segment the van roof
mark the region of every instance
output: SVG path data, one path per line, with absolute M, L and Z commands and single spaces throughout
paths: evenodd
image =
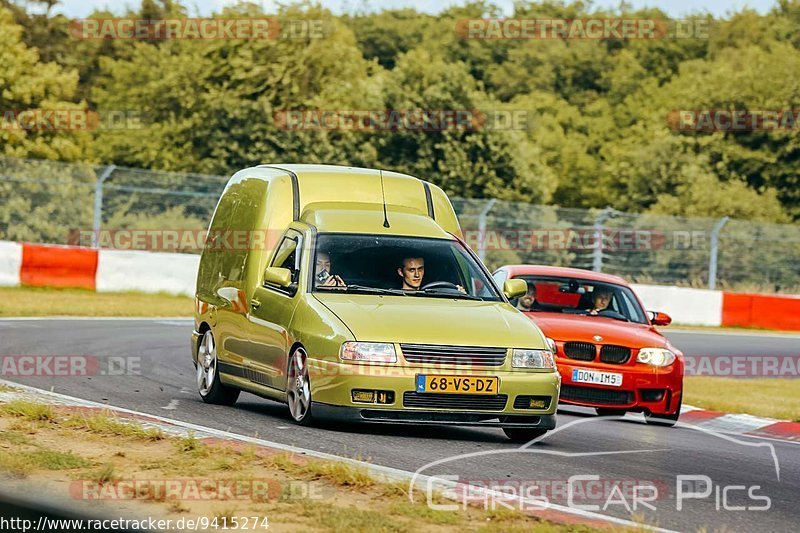
M 307 206 L 300 217 L 302 221 L 314 226 L 321 232 L 352 233 L 363 233 L 393 235 L 414 236 L 434 238 L 452 239 L 454 238 L 431 218 L 415 210 L 402 206 L 386 205 L 386 217 L 384 218 L 383 204 L 376 203 L 342 202 L 318 202 Z M 384 220 L 388 220 L 389 226 L 385 227 Z
M 293 220 L 300 220 L 309 207 L 321 203 L 329 204 L 325 209 L 332 212 L 325 215 L 316 214 L 314 219 L 331 227 L 352 228 L 346 231 L 357 231 L 355 223 L 346 224 L 346 214 L 336 215 L 333 210 L 356 211 L 350 215 L 360 217 L 362 221 L 372 221 L 363 204 L 380 205 L 381 215 L 379 224 L 359 228 L 362 232 L 375 230 L 383 234 L 383 204 L 398 214 L 391 222 L 396 230 L 400 230 L 402 220 L 403 232 L 421 232 L 427 235 L 449 233 L 459 237 L 463 236 L 450 200 L 441 188 L 412 176 L 392 171 L 343 166 L 307 164 L 284 164 L 276 163 L 243 169 L 235 174 L 228 183 L 228 188 L 240 188 L 250 181 L 257 181 L 263 185 L 249 187 L 253 191 L 260 191 L 267 196 L 265 224 L 269 227 L 282 228 Z M 413 214 L 428 220 L 411 219 Z

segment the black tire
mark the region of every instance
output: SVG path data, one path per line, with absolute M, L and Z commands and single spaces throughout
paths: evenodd
M 648 424 L 666 427 L 671 427 L 675 426 L 681 414 L 682 398 L 678 405 L 675 413 L 667 415 L 665 414 L 660 414 L 656 415 L 649 413 L 645 413 L 645 419 Z
M 618 417 L 623 416 L 627 411 L 623 409 L 605 408 L 595 408 L 596 414 L 599 416 L 613 416 Z
M 315 420 L 312 414 L 312 402 L 310 388 L 310 380 L 308 375 L 307 354 L 301 345 L 293 351 L 289 358 L 288 362 L 286 392 L 287 394 L 287 404 L 290 416 L 295 424 L 302 426 L 310 426 L 314 424 Z
M 212 332 L 209 330 L 205 332 L 198 348 L 198 362 L 196 362 L 198 393 L 204 402 L 209 404 L 231 406 L 235 404 L 240 394 L 240 390 L 236 388 L 223 385 L 220 381 L 217 362 L 216 345 Z M 213 368 L 212 374 L 209 380 L 209 370 Z M 210 386 L 207 384 L 210 380 Z
M 503 427 L 503 431 L 505 434 L 511 441 L 519 443 L 526 443 L 543 435 L 548 431 L 547 429 L 533 428 L 521 428 Z

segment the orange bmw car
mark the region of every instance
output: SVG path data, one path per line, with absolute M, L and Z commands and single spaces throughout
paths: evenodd
M 579 269 L 526 265 L 500 267 L 493 275 L 500 287 L 506 279 L 519 278 L 528 282 L 528 293 L 510 302 L 533 320 L 546 335 L 553 351 L 562 380 L 560 403 L 594 407 L 599 415 L 621 415 L 628 411 L 644 413 L 648 423 L 673 426 L 680 416 L 684 362 L 683 355 L 654 327 L 667 325 L 672 321 L 666 314 L 645 310 L 641 302 L 628 284 L 621 277 Z

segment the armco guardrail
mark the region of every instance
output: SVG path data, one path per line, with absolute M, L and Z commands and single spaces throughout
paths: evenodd
M 685 217 L 625 213 L 610 209 L 574 209 L 486 199 L 451 199 L 468 242 L 492 269 L 503 264 L 542 264 L 590 269 L 620 275 L 633 282 L 660 285 L 679 285 L 740 291 L 800 293 L 800 224 L 775 224 L 719 218 Z M 121 249 L 106 240 L 125 231 L 204 232 L 226 180 L 226 176 L 144 170 L 131 168 L 0 157 L 0 240 L 73 245 Z M 186 253 L 198 253 L 198 247 L 189 246 L 177 250 Z M 148 246 L 134 243 L 125 249 L 144 249 Z
M 0 241 L 0 286 L 72 286 L 105 292 L 138 291 L 149 293 L 164 292 L 193 297 L 199 259 L 199 255 L 156 252 L 108 250 L 56 245 L 45 245 Z M 781 330 L 800 330 L 800 297 L 736 293 L 672 286 L 637 284 L 634 288 L 648 309 L 667 312 L 676 324 L 710 326 L 753 327 Z

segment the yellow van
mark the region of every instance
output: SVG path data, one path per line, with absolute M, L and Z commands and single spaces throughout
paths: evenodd
M 334 166 L 277 164 L 243 169 L 230 179 L 215 209 L 198 271 L 194 330 L 191 343 L 200 397 L 207 403 L 233 405 L 242 390 L 288 404 L 290 416 L 298 425 L 329 418 L 380 423 L 442 424 L 499 427 L 513 440 L 530 440 L 555 427 L 560 380 L 549 345 L 538 327 L 507 302 L 527 290 L 523 280 L 509 280 L 499 289 L 482 263 L 463 241 L 457 218 L 446 194 L 433 184 L 396 172 Z

